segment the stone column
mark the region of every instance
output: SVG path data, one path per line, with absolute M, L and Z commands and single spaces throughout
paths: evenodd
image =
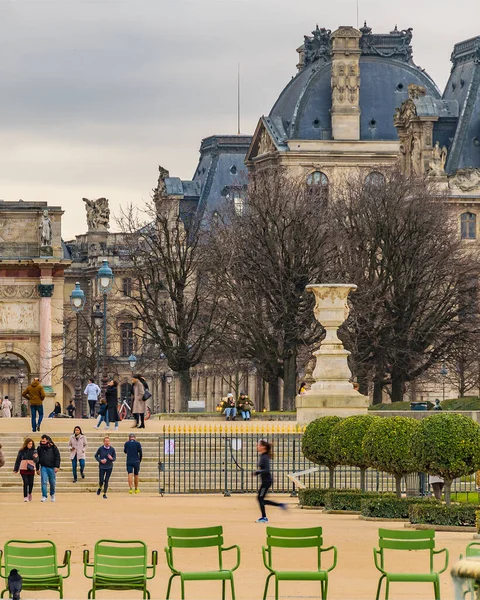
M 44 282 L 42 277 L 42 282 L 38 287 L 40 298 L 40 372 L 39 376 L 41 382 L 44 386 L 51 387 L 52 381 L 52 322 L 51 299 L 53 293 L 54 287 L 53 283 L 48 282 Z

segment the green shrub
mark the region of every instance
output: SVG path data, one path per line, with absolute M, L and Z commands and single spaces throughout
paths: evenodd
M 366 433 L 363 439 L 363 449 L 366 459 L 372 467 L 394 475 L 396 482 L 396 497 L 401 498 L 401 483 L 402 477 L 409 473 L 419 470 L 412 452 L 412 439 L 419 426 L 419 422 L 414 419 L 407 417 L 396 416 L 392 417 L 377 418 Z
M 331 438 L 331 450 L 338 458 L 340 464 L 357 467 L 360 468 L 360 481 L 361 489 L 365 491 L 365 473 L 370 464 L 365 455 L 362 445 L 364 437 L 371 426 L 379 417 L 366 414 L 367 415 L 356 415 L 348 417 L 339 422 L 333 431 Z
M 325 508 L 328 510 L 343 510 L 356 511 L 360 512 L 362 499 L 372 499 L 387 496 L 387 494 L 375 492 L 366 492 L 356 489 L 344 489 L 342 490 L 330 490 L 325 496 Z
M 480 533 L 480 510 L 477 510 L 475 514 L 476 515 L 475 520 L 475 525 L 477 529 L 477 533 Z
M 401 498 L 385 495 L 379 498 L 361 500 L 361 512 L 362 516 L 369 517 L 384 518 L 388 519 L 392 518 L 407 519 L 409 518 L 409 510 L 410 506 L 424 502 L 428 502 L 430 504 L 438 501 L 432 500 L 419 500 L 419 498 Z
M 306 458 L 316 464 L 326 466 L 329 470 L 329 487 L 333 488 L 334 482 L 334 469 L 339 463 L 338 457 L 332 452 L 331 443 L 331 438 L 333 430 L 342 419 L 336 416 L 322 417 L 308 424 L 302 439 L 302 451 Z
M 445 480 L 445 502 L 450 505 L 450 493 L 452 481 L 456 478 L 468 475 L 480 468 L 480 426 L 469 417 L 459 414 L 441 413 L 427 417 L 421 421 L 412 439 L 412 451 L 420 471 L 440 476 Z
M 323 507 L 325 504 L 325 497 L 328 492 L 331 491 L 330 488 L 307 488 L 305 489 L 301 489 L 298 491 L 299 501 L 300 505 L 304 506 L 308 506 Z
M 410 522 L 414 524 L 427 524 L 449 526 L 463 526 L 476 527 L 476 514 L 479 509 L 478 505 L 472 504 L 455 504 L 448 506 L 443 504 L 432 502 L 422 502 L 410 506 L 409 513 Z

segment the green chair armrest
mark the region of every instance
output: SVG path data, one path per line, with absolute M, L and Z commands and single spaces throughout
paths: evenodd
M 326 552 L 334 550 L 333 551 L 333 563 L 331 567 L 325 570 L 328 572 L 332 571 L 336 566 L 337 564 L 337 548 L 334 546 L 324 548 L 320 548 L 320 552 Z
M 228 551 L 234 549 L 236 549 L 237 553 L 237 561 L 235 566 L 231 569 L 230 569 L 232 572 L 238 569 L 240 565 L 240 547 L 237 545 L 233 545 L 229 547 L 221 547 L 221 552 Z
M 62 569 L 65 568 L 67 569 L 67 574 L 62 576 L 67 579 L 70 575 L 70 567 L 71 551 L 66 549 L 63 560 L 63 564 L 58 567 Z
M 375 566 L 382 574 L 386 575 L 386 572 L 381 565 L 378 564 L 377 556 L 382 556 L 382 553 L 380 549 L 374 548 L 373 547 L 374 559 Z
M 93 572 L 90 576 L 87 571 L 89 567 L 93 569 L 94 565 L 93 563 L 89 563 L 89 551 L 90 550 L 86 549 L 83 552 L 83 554 L 84 576 L 88 578 L 93 579 Z
M 147 579 L 152 579 L 155 577 L 156 571 L 156 567 L 158 563 L 158 553 L 156 550 L 152 551 L 152 564 L 149 566 L 147 566 Z M 152 570 L 152 574 L 148 577 L 148 570 Z
M 2 578 L 6 579 L 7 577 L 5 570 L 5 565 L 2 564 L 3 552 L 4 551 L 0 550 L 0 578 Z
M 172 573 L 176 574 L 180 574 L 180 572 L 174 568 L 173 563 L 173 559 L 171 549 L 172 548 L 166 547 L 164 549 L 166 556 L 167 564 Z
M 271 563 L 271 551 L 270 547 L 268 547 L 262 546 L 262 553 L 264 565 L 271 573 L 275 573 L 274 572 L 270 565 Z M 268 554 L 268 560 L 267 557 L 267 552 Z
M 444 549 L 437 550 L 433 550 L 433 554 L 438 554 L 445 553 L 445 564 L 443 568 L 439 571 L 437 571 L 438 575 L 442 573 L 447 569 L 449 560 L 449 552 L 447 548 L 442 548 Z

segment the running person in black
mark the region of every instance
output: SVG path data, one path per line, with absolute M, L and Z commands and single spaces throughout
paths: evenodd
M 95 459 L 99 462 L 99 486 L 97 490 L 97 495 L 100 495 L 103 486 L 103 498 L 107 499 L 107 493 L 109 480 L 113 469 L 113 464 L 116 459 L 116 454 L 115 449 L 111 446 L 109 437 L 104 437 L 104 445 L 99 447 L 95 455 Z
M 260 506 L 261 516 L 256 522 L 259 523 L 267 523 L 268 519 L 266 516 L 265 505 L 280 507 L 284 510 L 287 510 L 287 505 L 283 503 L 273 502 L 275 501 L 265 500 L 266 495 L 273 482 L 270 466 L 270 463 L 272 455 L 272 445 L 268 442 L 264 440 L 260 440 L 257 445 L 257 449 L 259 456 L 257 467 L 258 467 L 254 474 L 261 477 L 261 485 L 259 489 L 257 498 Z

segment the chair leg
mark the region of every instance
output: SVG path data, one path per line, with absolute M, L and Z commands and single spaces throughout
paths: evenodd
M 181 600 L 185 600 L 185 590 L 184 581 L 182 577 L 181 578 Z
M 389 590 L 389 582 L 387 578 L 386 583 L 386 587 L 385 600 L 388 600 Z
M 225 580 L 222 580 L 222 600 L 225 600 Z
M 147 588 L 145 588 L 145 591 L 147 600 L 150 600 L 151 596 L 151 595 Z
M 275 577 L 275 600 L 278 600 L 279 594 L 279 592 L 278 587 L 279 589 L 278 583 L 278 579 L 279 578 Z
M 380 596 L 381 588 L 385 575 L 382 575 L 379 580 L 377 588 L 376 599 L 377 600 L 379 600 Z
M 328 576 L 327 579 L 322 583 L 324 583 L 322 593 L 322 600 L 327 600 L 328 588 Z
M 271 573 L 267 576 L 266 580 L 265 587 L 264 591 L 263 600 L 266 600 L 267 598 L 268 589 L 269 583 L 270 580 L 273 575 L 273 573 Z
M 437 579 L 434 583 L 434 590 L 435 600 L 441 600 L 440 597 L 440 591 L 439 580 Z
M 8 587 L 7 589 L 6 587 L 1 593 L 0 598 L 3 598 L 5 593 L 9 591 Z
M 231 578 L 231 590 L 232 600 L 235 600 L 235 595 L 234 578 L 232 573 Z
M 170 596 L 171 587 L 173 578 L 176 576 L 174 575 L 172 575 L 169 579 L 168 583 L 166 596 L 166 600 L 169 600 Z

